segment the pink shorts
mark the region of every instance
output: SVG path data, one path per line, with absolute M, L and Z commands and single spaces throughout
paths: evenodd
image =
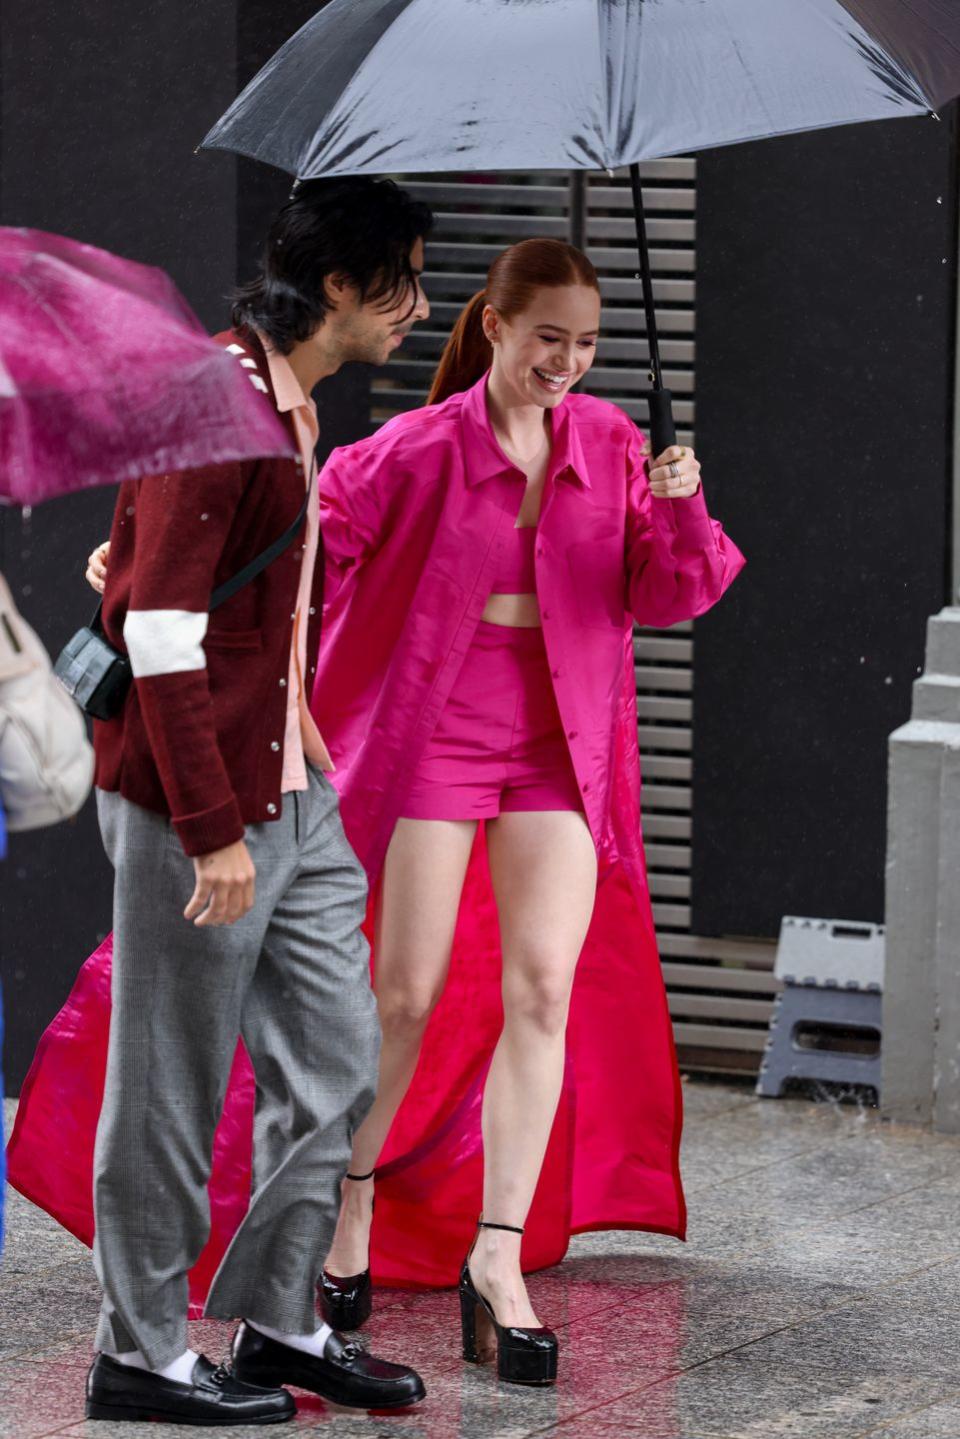
M 541 629 L 513 627 L 481 622 L 436 728 L 412 776 L 401 816 L 419 819 L 488 819 L 509 811 L 583 810 L 583 806 L 555 698 Z

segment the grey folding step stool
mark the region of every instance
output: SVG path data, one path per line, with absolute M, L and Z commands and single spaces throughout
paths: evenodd
M 884 969 L 884 928 L 873 924 L 785 916 L 782 921 L 774 972 L 785 984 L 775 1003 L 755 1093 L 778 1098 L 789 1080 L 817 1081 L 874 1088 L 879 1100 L 881 1075 L 881 1013 Z

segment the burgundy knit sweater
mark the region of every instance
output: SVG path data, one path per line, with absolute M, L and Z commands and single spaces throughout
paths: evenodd
M 114 518 L 103 617 L 110 643 L 130 656 L 135 681 L 121 713 L 111 721 L 95 723 L 96 785 L 170 818 L 187 856 L 203 855 L 243 838 L 244 825 L 279 818 L 290 649 L 304 543 L 299 536 L 277 561 L 210 615 L 210 594 L 276 540 L 293 522 L 303 503 L 305 479 L 300 459 L 273 458 L 147 478 L 121 485 Z M 240 347 L 236 358 L 256 361 L 244 367 L 252 382 L 275 403 L 264 351 L 255 336 L 228 332 L 216 337 L 221 344 Z M 314 577 L 307 635 L 307 683 L 315 672 L 319 641 L 324 569 L 321 545 Z

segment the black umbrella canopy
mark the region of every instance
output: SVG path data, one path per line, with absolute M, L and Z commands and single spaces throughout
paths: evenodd
M 331 0 L 264 67 L 205 138 L 204 147 L 229 149 L 275 165 L 299 177 L 471 170 L 631 168 L 654 389 L 650 396 L 652 440 L 658 453 L 675 441 L 668 394 L 662 387 L 638 162 L 765 137 L 850 123 L 929 114 L 960 93 L 960 0 Z
M 269 61 L 204 140 L 205 147 L 230 149 L 266 161 L 302 178 L 324 175 L 478 169 L 599 169 L 794 131 L 932 112 L 960 92 L 960 3 L 956 0 L 502 0 L 332 0 Z

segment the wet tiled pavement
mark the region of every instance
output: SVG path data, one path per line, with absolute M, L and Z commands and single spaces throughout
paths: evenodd
M 519 1439 L 534 1434 L 566 1439 L 784 1439 L 856 1439 L 960 1439 L 960 1140 L 882 1124 L 873 1112 L 803 1100 L 758 1101 L 745 1086 L 690 1082 L 685 1087 L 687 1118 L 683 1163 L 690 1209 L 689 1244 L 633 1233 L 604 1233 L 576 1238 L 563 1265 L 531 1278 L 534 1303 L 561 1338 L 561 1380 L 555 1390 L 519 1390 L 499 1385 L 491 1371 L 464 1366 L 458 1358 L 456 1307 L 452 1294 L 381 1293 L 368 1338 L 378 1353 L 415 1362 L 427 1381 L 428 1399 L 418 1409 L 390 1417 L 344 1414 L 306 1396 L 288 1433 L 320 1432 L 332 1439 L 481 1439 Z M 222 1430 L 82 1422 L 82 1390 L 98 1304 L 88 1253 L 32 1206 L 8 1191 L 8 1244 L 0 1275 L 0 1437 L 16 1439 L 55 1435 L 156 1439 L 174 1433 L 213 1434 Z M 219 1359 L 228 1345 L 228 1327 L 205 1322 L 193 1326 L 192 1345 Z M 259 1428 L 229 1431 L 251 1437 Z

